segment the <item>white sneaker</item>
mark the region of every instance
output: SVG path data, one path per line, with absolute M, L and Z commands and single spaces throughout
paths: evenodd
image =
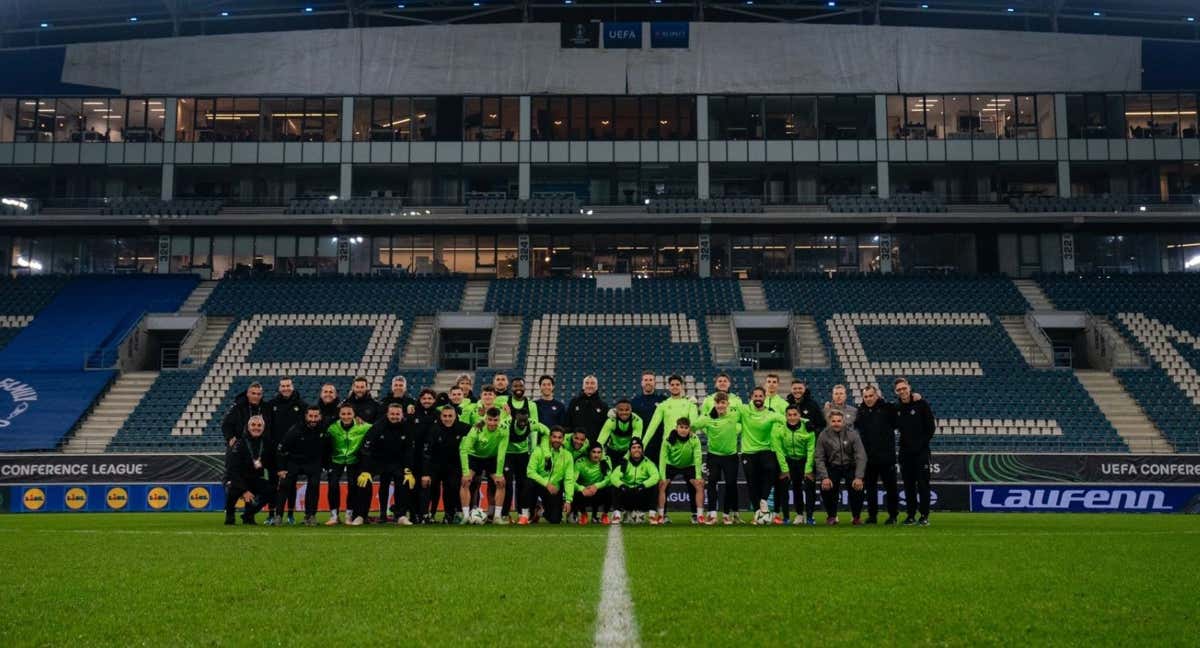
M 499 515 L 495 515 L 493 519 L 493 524 L 502 525 L 509 525 L 509 519 L 505 516 Z
M 401 526 L 411 526 L 412 523 L 407 516 L 401 516 L 395 520 L 395 524 Z
M 360 526 L 364 524 L 364 519 L 360 516 L 358 516 L 347 522 L 347 525 L 352 526 Z
M 610 524 L 620 525 L 622 521 L 622 513 L 619 511 L 615 511 L 610 518 Z

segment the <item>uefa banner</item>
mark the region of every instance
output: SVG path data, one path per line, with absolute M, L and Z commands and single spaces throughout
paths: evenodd
M 934 454 L 931 464 L 933 480 L 939 482 L 988 483 L 1153 483 L 1200 484 L 1200 455 L 1066 454 L 1031 454 L 967 453 L 963 454 Z
M 109 483 L 190 483 L 221 482 L 224 470 L 224 457 L 218 454 L 104 454 L 96 455 L 0 455 L 0 484 L 86 484 Z

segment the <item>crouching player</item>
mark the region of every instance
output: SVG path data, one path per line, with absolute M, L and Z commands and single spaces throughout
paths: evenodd
M 387 405 L 385 418 L 374 424 L 366 434 L 360 452 L 363 471 L 358 478 L 358 487 L 369 488 L 373 473 L 380 481 L 378 496 L 380 510 L 379 523 L 388 522 L 389 487 L 395 482 L 395 502 L 391 508 L 397 525 L 407 526 L 412 524 L 408 509 L 416 482 L 412 469 L 414 464 L 415 434 L 414 425 L 405 415 L 405 404 L 397 401 Z
M 612 489 L 611 485 L 612 463 L 599 442 L 595 442 L 590 445 L 587 455 L 575 460 L 575 484 L 572 510 L 575 511 L 579 524 L 584 525 L 589 523 L 588 511 L 591 511 L 590 523 L 609 524 L 609 514 Z
M 462 523 L 468 523 L 472 497 L 484 478 L 488 479 L 490 497 L 493 508 L 493 521 L 497 524 L 507 524 L 507 519 L 502 517 L 501 512 L 506 493 L 506 483 L 503 473 L 509 433 L 508 422 L 500 423 L 501 411 L 493 406 L 485 411 L 483 420 L 474 426 L 460 444 L 460 464 L 463 476 L 460 483 L 460 502 L 462 509 Z
M 675 428 L 662 443 L 658 468 L 660 475 L 658 490 L 657 515 L 650 518 L 650 524 L 670 524 L 670 518 L 665 515 L 665 504 L 670 483 L 677 477 L 682 477 L 692 490 L 691 497 L 694 512 L 691 519 L 692 524 L 699 524 L 705 519 L 704 506 L 704 485 L 702 475 L 702 456 L 699 438 L 691 433 L 691 420 L 685 416 L 676 419 Z
M 225 484 L 226 490 L 225 525 L 233 525 L 236 506 L 240 499 L 244 507 L 242 518 L 244 524 L 254 525 L 254 515 L 271 501 L 270 471 L 274 469 L 275 457 L 274 449 L 264 436 L 266 425 L 263 416 L 255 415 L 248 419 L 244 436 L 233 438 L 226 450 Z
M 331 462 L 328 477 L 327 499 L 331 515 L 326 525 L 331 526 L 339 524 L 338 513 L 341 498 L 340 483 L 343 474 L 347 479 L 347 507 L 345 515 L 345 523 L 353 526 L 362 525 L 370 507 L 371 491 L 369 476 L 365 488 L 358 486 L 359 478 L 363 472 L 358 455 L 363 439 L 371 427 L 370 423 L 357 421 L 354 408 L 350 403 L 339 406 L 338 413 L 339 418 L 327 430 L 332 448 Z
M 644 456 L 642 441 L 635 437 L 630 441 L 629 452 L 626 463 L 614 469 L 611 484 L 617 488 L 616 510 L 612 521 L 619 524 L 622 520 L 622 511 L 628 512 L 633 523 L 641 520 L 649 510 L 653 510 L 659 477 L 659 473 L 654 463 Z
M 556 427 L 549 432 L 549 446 L 537 445 L 529 457 L 527 469 L 526 494 L 522 499 L 530 507 L 541 501 L 545 518 L 549 523 L 560 524 L 563 515 L 571 512 L 576 477 L 571 453 L 563 447 L 564 434 L 562 428 Z M 520 513 L 518 524 L 523 525 L 530 524 L 530 508 L 523 508 Z

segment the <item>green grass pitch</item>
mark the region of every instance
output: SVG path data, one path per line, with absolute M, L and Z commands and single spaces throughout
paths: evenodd
M 278 645 L 585 646 L 593 644 L 608 532 L 604 527 L 413 527 L 308 528 L 222 527 L 220 514 L 49 514 L 0 516 L 0 645 Z M 1194 646 L 1200 612 L 1200 517 L 1155 515 L 936 514 L 931 528 L 692 527 L 681 517 L 670 528 L 622 527 L 626 570 L 641 646 L 982 645 Z

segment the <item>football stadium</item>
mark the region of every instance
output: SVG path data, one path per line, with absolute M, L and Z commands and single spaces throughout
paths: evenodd
M 0 646 L 330 645 L 342 641 L 428 646 L 599 646 L 994 645 L 1195 646 L 1200 580 L 1200 4 L 1181 0 L 0 0 Z

